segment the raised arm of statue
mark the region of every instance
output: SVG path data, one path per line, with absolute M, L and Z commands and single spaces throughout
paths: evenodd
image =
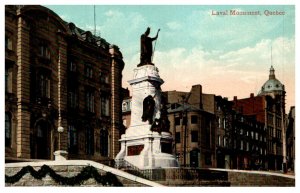
M 159 28 L 156 35 L 153 39 L 152 37 L 152 41 L 156 40 L 158 37 L 158 35 L 160 31 L 160 30 Z

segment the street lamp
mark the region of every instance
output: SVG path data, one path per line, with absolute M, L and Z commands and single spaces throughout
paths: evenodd
M 57 130 L 59 134 L 59 150 L 61 150 L 61 144 L 60 135 L 64 130 L 65 129 L 61 126 L 59 126 Z

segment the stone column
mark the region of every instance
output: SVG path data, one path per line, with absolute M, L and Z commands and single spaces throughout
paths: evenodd
M 30 28 L 27 22 L 22 16 L 19 9 L 18 13 L 18 18 L 17 41 L 17 63 L 18 67 L 17 78 L 17 99 L 18 97 L 17 106 L 17 137 L 16 141 L 17 145 L 17 157 L 22 158 L 30 158 L 30 113 L 29 109 L 30 97 L 30 39 L 29 30 Z
M 122 82 L 121 84 L 122 76 L 122 72 L 124 65 L 124 63 L 122 59 L 122 56 L 117 46 L 111 46 L 109 52 L 111 55 L 111 94 L 112 92 L 111 101 L 111 137 L 110 156 L 111 158 L 115 158 L 120 149 L 119 144 L 119 130 L 121 126 L 122 122 L 121 105 L 122 101 L 121 96 L 121 92 Z
M 281 132 L 282 136 L 282 157 L 283 155 L 282 169 L 283 173 L 287 173 L 287 165 L 286 161 L 287 163 L 286 156 L 287 158 L 286 151 L 286 147 L 287 149 L 286 142 L 286 131 L 285 114 L 285 93 L 282 94 L 281 103 L 282 103 L 281 108 L 281 122 L 282 134 Z

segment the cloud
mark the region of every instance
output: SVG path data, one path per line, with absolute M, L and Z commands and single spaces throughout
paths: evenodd
M 106 12 L 105 11 L 105 15 L 109 17 L 119 17 L 123 15 L 121 12 L 114 10 L 110 10 Z
M 276 78 L 280 80 L 285 86 L 287 93 L 287 105 L 294 104 L 294 100 L 291 94 L 295 93 L 295 75 L 293 72 L 295 69 L 295 47 L 294 38 L 287 38 L 279 37 L 274 40 L 264 39 L 253 45 L 231 51 L 208 51 L 201 47 L 196 47 L 191 49 L 187 49 L 182 47 L 175 48 L 168 51 L 156 51 L 154 57 L 154 63 L 159 68 L 161 78 L 165 80 L 162 90 L 174 90 L 189 91 L 192 85 L 201 84 L 205 93 L 210 93 L 219 94 L 225 97 L 229 97 L 238 96 L 238 98 L 248 97 L 250 93 L 257 94 L 264 82 L 268 80 L 269 70 L 271 64 L 270 53 L 271 44 L 273 48 L 273 65 L 276 71 Z M 124 74 L 130 74 L 132 79 L 132 71 L 136 66 L 125 66 Z M 137 54 L 127 62 L 131 64 L 137 64 L 139 61 L 139 55 Z M 125 81 L 123 85 L 129 86 Z M 289 74 L 288 78 L 285 74 Z
M 173 21 L 172 22 L 168 22 L 167 25 L 169 28 L 169 29 L 173 30 L 177 30 L 181 28 L 182 26 L 179 22 Z

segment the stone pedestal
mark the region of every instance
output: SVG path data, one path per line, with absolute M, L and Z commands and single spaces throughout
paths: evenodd
M 63 161 L 67 160 L 68 152 L 63 150 L 58 150 L 53 153 L 55 157 L 55 161 Z
M 172 154 L 172 141 L 173 141 L 171 133 L 167 132 L 163 132 L 159 133 L 151 130 L 152 124 L 148 121 L 142 122 L 143 106 L 143 102 L 146 97 L 150 95 L 154 98 L 155 104 L 153 116 L 153 120 L 160 118 L 161 100 L 161 91 L 160 87 L 164 81 L 159 77 L 158 68 L 151 64 L 138 67 L 134 70 L 134 79 L 129 81 L 129 82 L 132 87 L 132 97 L 131 120 L 131 125 L 121 137 L 120 141 L 121 143 L 121 149 L 115 159 L 117 167 L 125 163 L 142 169 L 161 168 L 178 167 L 178 163 L 176 159 Z

